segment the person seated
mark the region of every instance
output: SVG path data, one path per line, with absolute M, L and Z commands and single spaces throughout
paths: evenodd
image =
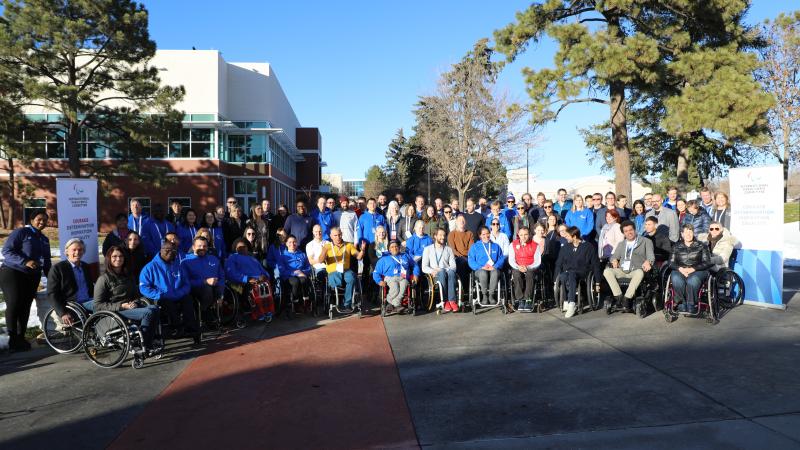
M 606 224 L 603 225 L 598 236 L 598 256 L 601 261 L 608 260 L 620 242 L 624 241 L 624 237 L 620 226 L 621 218 L 616 210 L 612 209 L 605 212 L 605 218 Z
M 672 271 L 670 277 L 675 297 L 673 302 L 678 305 L 678 311 L 690 313 L 696 313 L 697 295 L 701 285 L 708 275 L 707 270 L 713 266 L 708 246 L 694 239 L 694 230 L 692 224 L 685 224 L 681 229 L 681 240 L 674 246 L 670 264 Z
M 711 218 L 703 207 L 702 208 L 697 200 L 691 200 L 687 202 L 687 210 L 692 217 L 691 223 L 693 226 L 698 240 L 703 241 L 707 240 Z
M 189 278 L 185 268 L 177 261 L 177 247 L 169 241 L 164 241 L 161 246 L 159 254 L 150 261 L 143 269 L 139 277 L 139 290 L 143 296 L 156 302 L 165 312 L 169 318 L 173 337 L 178 338 L 187 333 L 192 336 L 195 344 L 199 344 L 201 336 L 190 293 Z
M 164 240 L 171 243 L 175 246 L 176 252 L 176 257 L 178 264 L 185 259 L 188 254 L 178 249 L 181 247 L 181 241 L 177 233 L 178 232 L 169 232 L 165 234 Z
M 733 250 L 738 241 L 720 222 L 712 221 L 708 228 L 709 231 L 707 240 L 707 244 L 711 255 L 711 259 L 714 264 L 713 271 L 716 272 L 728 268 Z
M 345 287 L 343 308 L 338 311 L 345 314 L 352 313 L 352 300 L 356 276 L 350 266 L 353 256 L 358 260 L 363 259 L 366 249 L 366 245 L 363 241 L 360 250 L 351 243 L 344 242 L 341 228 L 334 226 L 328 231 L 332 242 L 325 242 L 318 257 L 314 260 L 315 264 L 322 264 L 327 273 L 328 283 L 332 288 Z M 380 231 L 381 235 L 385 238 L 385 229 Z M 378 242 L 377 238 L 378 232 L 376 232 L 376 240 L 372 245 Z
M 245 297 L 249 296 L 249 289 L 257 284 L 267 282 L 270 278 L 268 271 L 263 266 L 250 252 L 250 247 L 245 238 L 234 239 L 232 250 L 234 251 L 228 257 L 225 264 L 225 277 L 227 281 L 234 284 L 230 288 Z M 250 315 L 253 319 L 263 321 L 270 317 L 274 308 L 271 304 L 266 304 L 256 301 Z
M 571 318 L 576 312 L 576 297 L 578 282 L 592 272 L 595 276 L 595 291 L 599 293 L 600 283 L 600 267 L 596 249 L 591 243 L 582 240 L 580 230 L 576 227 L 569 227 L 566 232 L 567 244 L 561 247 L 554 268 L 554 274 L 556 282 L 562 281 L 566 287 L 565 318 Z
M 406 251 L 413 259 L 419 266 L 422 258 L 424 248 L 432 244 L 433 240 L 424 230 L 426 225 L 423 220 L 418 220 L 414 225 L 414 234 L 405 242 Z
M 292 302 L 296 303 L 300 301 L 307 302 L 309 298 L 309 290 L 311 286 L 310 278 L 312 268 L 305 253 L 300 250 L 297 238 L 290 234 L 287 238 L 286 243 L 286 249 L 280 255 L 278 262 L 278 267 L 279 277 L 291 286 L 291 298 Z
M 658 227 L 658 218 L 650 216 L 645 219 L 643 236 L 647 238 L 652 242 L 654 251 L 655 259 L 656 263 L 663 263 L 669 260 L 671 256 L 673 245 L 668 236 L 666 229 Z
M 329 243 L 327 240 L 323 239 L 323 234 L 321 224 L 315 224 L 312 228 L 312 240 L 307 243 L 306 250 L 306 254 L 316 276 L 324 276 L 326 273 L 326 264 L 318 262 L 318 260 L 322 254 L 324 246 Z M 328 235 L 330 232 L 328 229 Z
M 98 279 L 94 286 L 93 299 L 94 311 L 110 311 L 115 312 L 125 318 L 138 322 L 142 335 L 144 348 L 147 355 L 152 355 L 152 342 L 155 334 L 158 330 L 160 319 L 158 306 L 148 304 L 142 300 L 138 287 L 138 276 L 134 276 L 128 269 L 125 250 L 120 246 L 115 245 L 110 247 L 105 256 L 105 271 Z
M 205 311 L 213 304 L 215 300 L 219 301 L 223 297 L 225 276 L 221 262 L 216 256 L 208 252 L 209 244 L 206 238 L 197 234 L 192 245 L 192 252 L 180 263 L 182 268 L 185 268 L 189 278 L 190 294 L 200 305 L 201 311 Z
M 452 249 L 446 245 L 446 230 L 440 227 L 434 234 L 434 243 L 426 247 L 423 252 L 422 259 L 422 272 L 430 275 L 441 284 L 442 296 L 444 300 L 444 310 L 454 312 L 458 311 L 457 277 L 455 256 Z
M 499 271 L 505 262 L 505 257 L 500 246 L 490 240 L 490 230 L 484 226 L 479 229 L 479 241 L 472 245 L 468 254 L 468 264 L 473 271 L 479 283 L 482 297 L 485 301 L 484 304 L 496 304 L 498 299 L 494 297 L 497 289 Z
M 533 288 L 535 280 L 535 274 L 541 265 L 542 259 L 543 247 L 531 240 L 530 231 L 529 227 L 521 227 L 517 233 L 518 238 L 510 245 L 509 258 L 509 264 L 514 272 L 513 282 L 514 300 L 520 307 L 529 310 L 533 309 Z
M 85 251 L 85 244 L 81 239 L 73 238 L 68 241 L 65 247 L 65 252 L 67 259 L 56 264 L 50 269 L 47 279 L 47 296 L 53 308 L 63 324 L 69 326 L 73 325 L 73 320 L 66 308 L 68 302 L 76 302 L 89 312 L 93 311 L 92 295 L 94 291 L 94 286 L 88 264 L 82 261 Z
M 652 269 L 655 259 L 653 244 L 649 239 L 637 236 L 634 222 L 627 220 L 620 225 L 625 239 L 617 245 L 610 259 L 610 266 L 605 268 L 603 274 L 612 292 L 616 306 L 622 308 L 624 312 L 632 312 L 632 303 L 635 293 L 645 274 Z M 619 279 L 628 280 L 628 286 L 624 296 L 619 285 Z M 611 308 L 611 304 L 607 303 L 605 308 Z
M 390 241 L 389 246 L 389 254 L 383 256 L 377 263 L 374 268 L 372 275 L 374 282 L 382 288 L 388 285 L 388 292 L 385 299 L 387 303 L 386 312 L 397 312 L 399 315 L 405 311 L 405 307 L 402 306 L 402 302 L 409 280 L 416 285 L 420 271 L 419 267 L 407 253 L 401 253 L 401 248 L 398 241 Z

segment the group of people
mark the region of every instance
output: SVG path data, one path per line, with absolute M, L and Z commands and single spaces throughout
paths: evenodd
M 726 194 L 702 189 L 698 200 L 684 201 L 675 188 L 669 188 L 666 197 L 648 193 L 628 208 L 627 199 L 612 192 L 568 198 L 566 189 L 560 189 L 553 201 L 542 194 L 505 197 L 505 202 L 468 198 L 463 210 L 455 198 L 446 203 L 439 197 L 429 203 L 419 194 L 412 203 L 405 203 L 402 196 L 352 199 L 345 197 L 318 197 L 310 211 L 305 201 L 297 201 L 292 215 L 285 204 L 273 210 L 268 199 L 252 206 L 246 216 L 233 196 L 224 205 L 201 214 L 174 201 L 167 211 L 155 204 L 149 216 L 135 198 L 129 203 L 129 214 L 121 213 L 102 245 L 106 268 L 97 280 L 81 260 L 86 246 L 79 239 L 68 241 L 64 248 L 66 259 L 51 268 L 49 239 L 42 233 L 49 219 L 44 210 L 31 214 L 29 224 L 12 232 L 2 248 L 4 260 L 0 273 L 0 287 L 4 291 L 11 350 L 23 351 L 31 347 L 24 337 L 30 306 L 43 273 L 48 277 L 47 294 L 57 314 L 68 325 L 72 320 L 64 306 L 75 301 L 88 310 L 112 310 L 140 323 L 148 347 L 158 326 L 162 310 L 169 320 L 171 336 L 201 337 L 193 302 L 199 302 L 203 311 L 221 299 L 225 282 L 247 287 L 279 278 L 281 287 L 292 302 L 303 302 L 311 293 L 312 279 L 325 278 L 329 286 L 344 288 L 342 312 L 351 313 L 355 280 L 361 275 L 365 297 L 375 299 L 384 287 L 388 311 L 403 312 L 406 289 L 425 273 L 440 283 L 445 312 L 459 310 L 457 283 L 473 273 L 486 304 L 498 303 L 497 286 L 501 274 L 513 274 L 513 302 L 530 308 L 534 283 L 543 269 L 566 286 L 565 316 L 573 316 L 578 282 L 592 272 L 598 285 L 604 277 L 612 294 L 611 300 L 627 311 L 645 272 L 669 259 L 678 303 L 688 311 L 694 306 L 696 286 L 707 270 L 727 265 L 735 240 L 729 233 L 730 211 Z M 628 288 L 623 294 L 617 281 L 627 279 Z

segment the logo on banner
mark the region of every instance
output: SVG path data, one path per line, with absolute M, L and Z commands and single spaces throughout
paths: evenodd
M 85 190 L 77 185 L 79 184 L 73 184 L 73 188 L 77 196 L 78 194 L 79 196 L 84 194 Z

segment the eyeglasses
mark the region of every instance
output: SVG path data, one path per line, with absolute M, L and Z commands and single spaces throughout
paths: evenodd
M 508 200 L 507 203 L 513 204 L 514 202 L 514 200 Z
M 713 227 L 712 229 L 710 226 L 709 230 L 712 231 L 719 231 L 722 229 L 718 227 Z
M 452 211 L 444 211 L 444 214 L 452 214 Z
M 517 210 L 520 211 L 524 211 L 525 208 L 523 207 L 518 207 Z
M 500 224 L 496 222 L 490 224 L 493 226 L 499 226 Z
M 554 207 L 550 206 L 544 206 L 544 209 L 551 209 Z
M 230 201 L 230 200 L 226 202 L 229 204 L 234 204 L 237 202 L 235 201 Z

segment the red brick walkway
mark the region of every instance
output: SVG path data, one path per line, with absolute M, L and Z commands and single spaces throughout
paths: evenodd
M 290 449 L 419 448 L 391 349 L 381 319 L 373 318 L 350 319 L 322 327 L 231 348 L 220 345 L 194 361 L 144 411 L 110 446 L 115 449 L 151 448 L 184 449 Z

